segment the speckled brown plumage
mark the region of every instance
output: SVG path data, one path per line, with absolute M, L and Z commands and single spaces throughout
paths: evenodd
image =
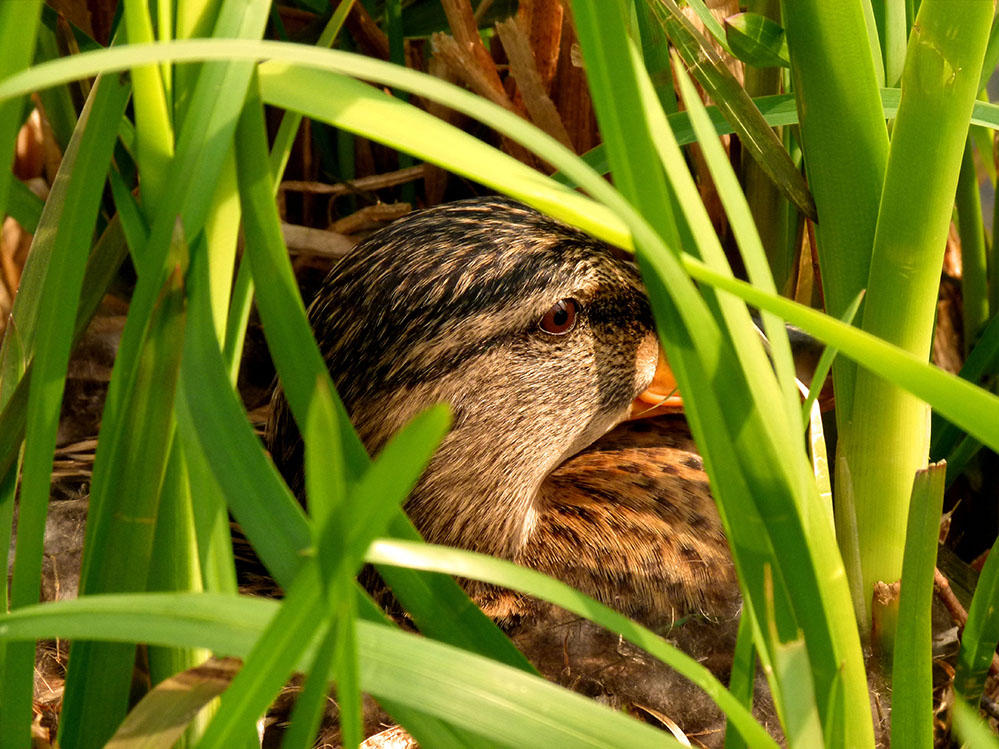
M 632 400 L 650 383 L 659 351 L 649 306 L 636 267 L 590 237 L 505 198 L 486 198 L 450 204 L 409 216 L 373 235 L 333 269 L 308 313 L 339 391 L 364 442 L 375 453 L 406 420 L 437 401 L 451 403 L 455 424 L 405 506 L 426 540 L 467 548 L 517 561 L 560 578 L 620 610 L 657 626 L 691 612 L 730 613 L 736 599 L 735 579 L 721 527 L 695 447 L 682 419 L 631 423 L 603 436 L 626 418 Z M 280 391 L 276 396 L 268 433 L 272 455 L 296 492 L 302 493 L 301 442 Z M 530 605 L 517 596 L 471 582 L 466 588 L 487 612 L 499 619 L 530 612 Z M 580 310 L 574 329 L 563 335 L 550 335 L 538 323 L 556 301 L 574 299 Z

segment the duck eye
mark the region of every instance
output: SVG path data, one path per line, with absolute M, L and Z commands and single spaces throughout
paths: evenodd
M 545 332 L 552 335 L 563 335 L 572 330 L 575 325 L 579 306 L 574 299 L 568 298 L 557 301 L 543 316 L 539 324 L 540 328 Z

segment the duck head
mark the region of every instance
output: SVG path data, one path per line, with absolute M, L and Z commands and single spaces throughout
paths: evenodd
M 588 236 L 508 199 L 488 198 L 447 204 L 411 215 L 372 235 L 331 271 L 308 314 L 333 379 L 361 437 L 370 451 L 377 452 L 397 429 L 433 403 L 448 402 L 454 414 L 453 427 L 405 507 L 426 539 L 513 559 L 537 520 L 535 501 L 541 484 L 551 471 L 626 418 L 633 400 L 651 383 L 658 359 L 658 346 L 650 308 L 636 267 Z M 300 443 L 279 393 L 269 430 L 275 458 L 297 492 L 302 492 Z

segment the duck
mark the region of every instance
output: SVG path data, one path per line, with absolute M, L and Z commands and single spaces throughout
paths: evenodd
M 629 420 L 671 396 L 668 373 L 640 273 L 628 255 L 508 197 L 482 197 L 448 203 L 410 214 L 369 236 L 332 269 L 309 308 L 309 319 L 335 385 L 364 444 L 373 455 L 409 420 L 434 403 L 449 403 L 454 424 L 405 504 L 406 511 L 426 541 L 497 556 L 551 575 L 643 623 L 661 628 L 689 614 L 728 615 L 738 597 L 734 568 L 700 455 L 682 416 Z M 280 388 L 276 389 L 266 432 L 269 451 L 294 492 L 303 498 L 302 442 Z M 490 617 L 505 623 L 530 615 L 534 602 L 486 584 L 466 580 L 465 590 Z

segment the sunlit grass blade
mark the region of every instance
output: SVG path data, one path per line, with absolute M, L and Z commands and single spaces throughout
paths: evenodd
M 679 65 L 676 71 L 688 112 L 711 175 L 714 181 L 744 262 L 750 281 L 758 288 L 775 293 L 777 292 L 765 253 L 746 200 L 721 144 L 711 131 L 710 122 L 690 79 Z M 762 313 L 764 328 L 769 345 L 771 362 L 764 362 L 757 345 L 754 360 L 744 355 L 743 368 L 748 372 L 758 372 L 754 376 L 761 380 L 774 371 L 783 393 L 787 420 L 794 429 L 798 424 L 798 392 L 794 380 L 794 365 L 786 328 L 780 320 L 770 314 Z M 746 312 L 739 310 L 737 314 L 727 315 L 735 344 L 741 351 L 747 348 L 742 341 L 754 346 L 753 326 Z M 721 267 L 723 254 L 719 245 L 717 263 Z M 693 204 L 687 214 L 698 208 Z
M 999 398 L 981 388 L 928 364 L 921 358 L 829 316 L 781 297 L 763 292 L 746 283 L 719 273 L 694 257 L 682 256 L 683 266 L 695 279 L 710 284 L 735 295 L 758 307 L 768 310 L 839 350 L 841 354 L 862 362 L 871 372 L 895 383 L 931 405 L 945 417 L 967 430 L 993 449 L 999 449 Z
M 671 266 L 676 257 L 636 221 L 629 223 L 634 233 L 656 319 L 680 389 L 689 399 L 688 417 L 705 461 L 747 595 L 763 637 L 771 629 L 761 602 L 775 599 L 779 640 L 771 639 L 763 644 L 772 656 L 779 641 L 793 640 L 799 627 L 805 630 L 820 709 L 842 669 L 846 671 L 852 718 L 844 735 L 855 744 L 866 745 L 871 739 L 864 674 L 857 632 L 850 624 L 827 614 L 849 600 L 831 531 L 822 514 L 808 513 L 802 508 L 814 499 L 814 483 L 808 484 L 803 456 L 775 449 L 789 437 L 771 431 L 777 427 L 761 418 L 762 410 L 748 405 L 766 392 L 766 388 L 751 390 L 745 376 L 736 363 L 731 341 L 725 339 L 679 269 Z M 594 5 L 581 0 L 573 6 L 583 50 L 596 49 L 586 64 L 616 183 L 632 201 L 660 225 L 668 220 L 667 205 L 649 168 L 651 146 L 648 133 L 635 124 L 635 108 L 644 122 L 642 107 L 625 97 L 637 96 L 638 86 L 619 73 L 633 68 L 621 18 L 612 10 L 600 14 Z M 773 570 L 775 593 L 767 597 L 761 570 Z M 726 409 L 718 402 L 718 391 L 726 393 Z M 680 320 L 697 332 L 696 337 L 684 330 Z M 735 508 L 746 506 L 749 512 L 736 515 Z M 759 472 L 762 464 L 768 467 L 766 478 Z M 669 243 L 672 234 L 667 230 L 662 236 Z
M 317 565 L 314 560 L 305 563 L 288 589 L 275 615 L 253 645 L 242 668 L 222 697 L 219 709 L 202 736 L 199 747 L 222 749 L 252 740 L 255 734 L 255 721 L 266 709 L 314 640 L 316 633 L 327 619 L 324 615 L 325 603 Z
M 579 194 L 574 193 L 503 153 L 488 147 L 477 139 L 354 80 L 325 75 L 303 67 L 289 67 L 276 62 L 260 67 L 261 93 L 267 103 L 295 110 L 400 149 L 412 151 L 416 156 L 491 186 L 561 218 L 566 218 L 619 245 L 629 245 L 627 238 L 620 233 L 618 224 L 605 209 Z M 475 101 L 476 109 L 480 115 L 484 101 Z M 423 137 L 412 137 L 419 131 Z
M 825 347 L 816 365 L 809 391 L 802 405 L 803 420 L 807 420 L 810 416 L 813 404 L 817 401 L 838 351 L 832 347 Z M 860 292 L 845 312 L 841 320 L 848 325 L 852 325 L 863 299 L 863 292 Z
M 267 162 L 259 160 L 259 154 L 266 153 L 267 145 L 261 104 L 255 82 L 240 121 L 236 141 L 240 190 L 247 244 L 247 257 L 256 282 L 258 302 L 266 336 L 291 411 L 304 431 L 305 418 L 317 381 L 322 377 L 332 393 L 333 388 L 320 352 L 313 338 L 284 245 L 276 206 L 272 196 L 273 177 Z M 339 399 L 334 395 L 338 416 L 337 420 L 348 480 L 358 478 L 367 465 L 367 455 L 356 434 Z
M 567 747 L 657 747 L 677 745 L 670 737 L 629 717 L 535 677 L 477 655 L 380 624 L 360 620 L 358 630 L 362 688 L 381 702 L 397 704 L 445 721 L 474 734 L 479 740 L 514 747 L 536 745 Z M 265 627 L 273 623 L 283 604 L 268 599 L 207 594 L 137 594 L 88 597 L 27 608 L 0 618 L 0 639 L 68 638 L 85 639 L 102 636 L 109 640 L 129 642 L 135 639 L 166 646 L 182 647 L 199 646 L 234 656 L 247 657 Z M 304 662 L 291 663 L 292 668 L 302 668 Z M 444 746 L 457 746 L 452 739 Z
M 382 565 L 397 565 L 446 573 L 508 587 L 551 602 L 565 609 L 596 622 L 618 634 L 677 670 L 706 692 L 734 722 L 752 746 L 773 746 L 773 741 L 751 714 L 706 668 L 659 637 L 621 614 L 556 580 L 506 561 L 471 552 L 439 546 L 417 544 L 395 540 L 381 539 L 372 545 L 366 556 L 369 562 Z
M 953 732 L 963 742 L 962 746 L 978 749 L 997 749 L 999 742 L 989 724 L 984 720 L 977 710 L 957 700 L 952 707 Z
M 157 64 L 134 67 L 130 73 L 135 85 L 134 106 L 136 129 L 135 155 L 142 176 L 142 191 L 150 211 L 162 200 L 165 187 L 163 183 L 169 173 L 168 167 L 174 152 L 174 134 L 161 69 Z M 149 5 L 145 0 L 125 0 L 124 25 L 129 44 L 153 42 L 154 35 Z
M 928 747 L 933 745 L 932 621 L 933 585 L 944 493 L 945 465 L 937 463 L 918 473 L 914 483 L 908 519 L 900 596 L 897 603 L 898 620 L 892 678 L 892 710 L 891 733 L 893 746 Z
M 230 365 L 234 382 L 241 356 L 245 330 L 249 315 L 254 289 L 248 264 L 241 264 L 233 287 L 224 348 L 226 358 Z M 300 113 L 286 110 L 272 144 L 269 159 L 275 193 L 282 178 L 302 117 Z M 355 0 L 350 0 L 339 5 L 323 30 L 317 43 L 318 47 L 329 47 L 337 37 Z

